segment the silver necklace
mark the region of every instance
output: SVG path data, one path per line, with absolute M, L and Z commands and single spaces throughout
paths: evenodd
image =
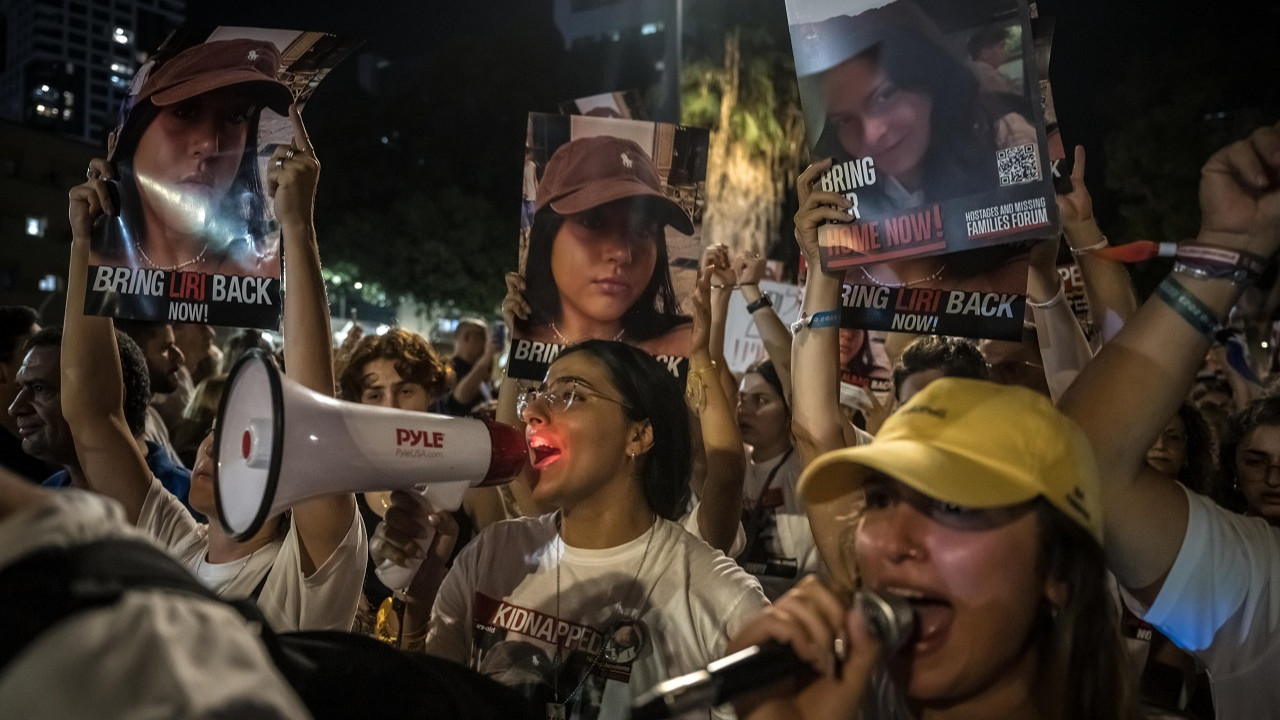
M 549 325 L 560 344 L 570 344 L 570 342 L 559 330 L 554 322 L 550 322 Z M 623 337 L 626 331 L 624 328 L 611 339 L 614 341 L 620 341 Z
M 249 555 L 244 557 L 235 573 L 230 580 L 222 586 L 223 590 L 218 592 L 219 596 L 228 589 L 232 588 L 250 563 L 252 559 L 262 547 L 254 549 Z M 203 559 L 206 566 L 214 565 L 208 561 L 207 550 Z
M 203 258 L 207 251 L 210 243 L 206 241 L 199 253 L 192 258 L 184 262 L 171 266 L 161 266 L 157 264 L 148 257 L 140 242 L 136 247 L 144 261 L 153 268 L 168 272 L 173 272 L 197 263 Z
M 935 272 L 926 277 L 911 281 L 899 283 L 887 283 L 878 279 L 873 275 L 863 266 L 859 267 L 864 276 L 875 285 L 890 288 L 903 288 L 910 287 L 931 281 L 940 277 L 946 268 L 945 261 Z
M 561 701 L 560 696 L 560 674 L 562 666 L 562 645 L 557 638 L 553 661 L 554 672 L 553 679 L 554 701 L 546 705 L 547 720 L 564 720 L 566 716 L 566 706 L 576 698 L 602 657 L 612 662 L 630 662 L 643 648 L 645 634 L 635 614 L 638 607 L 627 612 L 626 604 L 636 591 L 639 577 L 646 562 L 660 518 L 656 516 L 650 528 L 642 557 L 627 593 L 619 604 L 623 609 L 623 619 L 612 622 L 606 630 L 608 635 L 584 671 L 573 691 Z M 564 542 L 560 532 L 561 517 L 557 513 L 556 520 L 557 538 L 560 544 L 556 567 L 556 608 L 555 615 L 557 627 L 560 622 L 561 568 L 564 551 Z M 629 630 L 633 644 L 619 650 L 614 640 L 625 633 Z M 629 654 L 631 658 L 625 658 L 623 654 Z

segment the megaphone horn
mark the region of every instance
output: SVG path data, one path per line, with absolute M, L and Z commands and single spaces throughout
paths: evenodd
M 419 487 L 437 509 L 458 509 L 465 489 L 508 483 L 529 460 L 524 436 L 514 427 L 481 419 L 461 418 L 345 402 L 308 389 L 281 374 L 272 357 L 256 348 L 245 354 L 230 372 L 219 407 L 213 451 L 215 503 L 221 526 L 238 541 L 254 536 L 269 518 L 298 503 L 324 495 Z

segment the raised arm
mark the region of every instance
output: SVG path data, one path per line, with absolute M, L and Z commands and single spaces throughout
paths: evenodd
M 103 214 L 114 216 L 117 211 L 110 199 L 105 178 L 111 177 L 106 161 L 95 160 L 91 166 L 95 177 L 69 191 L 69 219 L 73 231 L 61 353 L 61 394 L 63 415 L 71 430 L 80 466 L 89 488 L 121 502 L 130 523 L 136 523 L 151 485 L 152 475 L 126 421 L 123 408 L 124 386 L 114 327 L 111 318 L 84 315 L 90 240 L 94 221 Z
M 806 465 L 825 452 L 843 447 L 842 416 L 839 406 L 839 372 L 838 333 L 843 272 L 823 273 L 820 263 L 816 228 L 824 222 L 850 222 L 851 218 L 845 210 L 851 204 L 841 194 L 816 190 L 812 187 L 819 175 L 830 167 L 831 160 L 827 159 L 809 166 L 798 178 L 797 185 L 800 196 L 800 208 L 795 217 L 796 237 L 808 268 L 801 311 L 807 323 L 796 332 L 792 344 L 793 401 L 792 406 L 792 431 L 801 460 Z
M 716 377 L 726 397 L 736 402 L 737 392 L 737 382 L 729 368 L 724 353 L 728 309 L 737 278 L 731 266 L 727 246 L 719 243 L 704 248 L 699 267 L 699 277 L 711 277 L 709 294 L 710 316 L 710 332 L 708 344 L 711 359 L 716 365 Z
M 785 399 L 789 407 L 792 401 L 791 371 L 792 335 L 771 304 L 760 304 L 750 312 L 765 348 L 767 355 L 772 361 L 786 395 Z M 757 254 L 743 254 L 734 259 L 732 267 L 737 277 L 737 288 L 750 309 L 765 297 L 759 286 L 759 281 L 763 277 L 766 261 Z
M 295 138 L 291 148 L 277 148 L 268 166 L 267 183 L 268 194 L 274 198 L 275 212 L 280 224 L 284 263 L 283 280 L 287 293 L 283 316 L 287 373 L 289 377 L 316 392 L 332 397 L 335 388 L 330 316 L 322 278 L 313 215 L 314 199 L 320 168 L 297 107 L 289 109 Z M 341 493 L 311 500 L 294 507 L 294 520 L 303 553 L 303 570 L 308 574 L 325 562 L 347 534 L 356 512 L 354 497 L 351 493 Z
M 1051 397 L 1056 401 L 1073 381 L 1080 371 L 1091 359 L 1093 353 L 1072 309 L 1065 301 L 1064 288 L 1055 264 L 1059 241 L 1055 238 L 1042 241 L 1032 249 L 1028 273 L 1028 301 L 1035 323 L 1044 372 Z
M 705 456 L 705 475 L 699 491 L 698 522 L 700 534 L 707 543 L 725 553 L 730 552 L 740 524 L 743 486 L 746 462 L 741 435 L 737 423 L 733 404 L 725 394 L 719 379 L 720 374 L 709 350 L 712 323 L 711 292 L 713 273 L 704 272 L 698 283 L 693 301 L 694 317 L 689 372 L 687 382 L 691 399 L 699 419 Z
M 812 187 L 819 175 L 830 167 L 831 160 L 827 159 L 810 165 L 798 178 L 797 186 L 800 196 L 800 208 L 795 217 L 796 237 L 808 266 L 801 315 L 812 323 L 796 331 L 792 347 L 792 380 L 793 384 L 792 429 L 795 445 L 803 464 L 807 465 L 821 454 L 844 446 L 844 418 L 838 404 L 839 390 L 838 332 L 843 273 L 821 271 L 816 228 L 823 222 L 852 222 L 846 210 L 851 203 L 841 194 L 816 190 Z M 843 529 L 850 522 L 846 516 L 849 509 L 845 503 L 807 504 L 806 512 L 818 551 L 837 586 L 851 591 L 854 586 L 850 565 L 842 556 Z
M 1121 583 L 1145 603 L 1155 598 L 1181 546 L 1186 529 L 1188 507 L 1184 493 L 1175 483 L 1143 469 L 1143 456 L 1185 396 L 1209 344 L 1213 325 L 1224 320 L 1242 290 L 1228 280 L 1200 279 L 1177 272 L 1161 288 L 1171 300 L 1153 296 L 1085 368 L 1060 402 L 1061 408 L 1081 426 L 1092 442 L 1103 477 L 1107 561 Z M 1195 242 L 1270 257 L 1280 245 L 1280 125 L 1258 129 L 1250 137 L 1216 152 L 1203 167 L 1200 191 L 1202 226 Z
M 1137 302 L 1130 277 L 1121 263 L 1082 251 L 1086 249 L 1106 247 L 1108 242 L 1094 216 L 1091 196 L 1084 181 L 1085 165 L 1085 149 L 1076 145 L 1071 176 L 1072 190 L 1056 197 L 1065 236 L 1080 268 L 1092 318 L 1097 325 L 1103 342 L 1110 341 L 1137 310 Z

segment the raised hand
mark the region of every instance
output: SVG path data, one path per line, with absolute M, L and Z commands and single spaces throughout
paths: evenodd
M 1060 220 L 1065 226 L 1093 220 L 1094 216 L 1091 196 L 1085 184 L 1084 178 L 1086 157 L 1084 147 L 1077 144 L 1074 150 L 1074 160 L 1070 177 L 1071 181 L 1071 192 L 1056 195 Z
M 273 152 L 267 167 L 267 195 L 273 199 L 276 217 L 282 226 L 311 224 L 316 190 L 320 169 L 320 164 L 301 118 L 297 104 L 290 106 L 289 113 L 294 135 L 292 146 L 280 146 Z
M 851 222 L 852 218 L 847 211 L 852 203 L 840 193 L 818 190 L 813 187 L 820 175 L 831 167 L 832 159 L 828 158 L 811 164 L 797 179 L 797 190 L 800 202 L 800 206 L 794 218 L 796 239 L 810 269 L 819 267 L 819 247 L 817 233 L 817 227 L 825 222 L 835 222 L 844 223 Z
M 1280 123 L 1255 130 L 1248 138 L 1229 145 L 1211 156 L 1201 171 L 1200 202 L 1202 215 L 1201 238 L 1205 242 L 1247 251 L 1268 258 L 1280 247 Z

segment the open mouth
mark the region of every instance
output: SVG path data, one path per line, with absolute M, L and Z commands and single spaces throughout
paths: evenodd
M 888 587 L 883 589 L 900 597 L 908 602 L 912 609 L 915 620 L 915 625 L 908 643 L 917 656 L 931 652 L 939 648 L 945 639 L 954 617 L 955 611 L 951 604 L 943 598 L 926 594 L 918 590 L 898 587 Z
M 560 448 L 551 444 L 546 440 L 539 436 L 534 436 L 529 439 L 529 445 L 532 456 L 531 465 L 536 469 L 542 469 L 552 464 L 558 460 L 563 453 Z

